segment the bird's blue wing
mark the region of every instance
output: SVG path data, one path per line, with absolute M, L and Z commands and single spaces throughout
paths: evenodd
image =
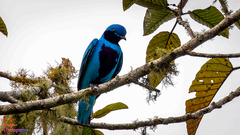
M 92 52 L 94 51 L 95 47 L 96 43 L 97 45 L 98 39 L 92 39 L 94 40 L 90 43 L 83 56 L 81 67 L 79 73 L 78 84 L 77 86 L 79 91 L 81 88 L 81 83 L 85 74 L 86 69 L 89 61 L 92 56 Z

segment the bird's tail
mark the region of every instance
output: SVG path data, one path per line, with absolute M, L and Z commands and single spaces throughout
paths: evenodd
M 80 123 L 86 124 L 90 124 L 90 117 L 93 106 L 96 99 L 96 96 L 95 96 L 82 100 L 79 101 L 78 116 L 77 118 Z

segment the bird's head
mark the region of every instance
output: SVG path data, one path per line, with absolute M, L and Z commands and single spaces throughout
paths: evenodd
M 103 35 L 103 38 L 107 40 L 112 43 L 117 44 L 118 44 L 118 42 L 122 39 L 126 40 L 126 36 L 125 38 L 127 31 L 126 33 L 126 29 L 121 25 L 117 24 L 112 24 L 114 25 L 110 25 L 105 31 Z

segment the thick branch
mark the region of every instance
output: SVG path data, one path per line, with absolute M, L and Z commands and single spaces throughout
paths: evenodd
M 214 58 L 235 58 L 240 57 L 240 53 L 230 54 L 214 54 L 200 53 L 194 52 L 187 50 L 186 53 L 191 56 L 205 57 Z
M 0 106 L 0 115 L 18 113 L 22 113 L 35 110 L 39 110 L 46 109 L 62 105 L 64 104 L 73 103 L 79 100 L 111 91 L 121 86 L 133 82 L 130 80 L 136 80 L 150 72 L 150 70 L 156 67 L 160 68 L 164 68 L 166 64 L 170 63 L 173 60 L 184 55 L 186 55 L 186 50 L 192 50 L 201 44 L 210 39 L 211 39 L 217 35 L 226 28 L 231 25 L 239 19 L 240 19 L 240 8 L 239 10 L 224 19 L 217 25 L 209 30 L 198 36 L 194 38 L 180 47 L 176 48 L 172 52 L 168 53 L 164 56 L 152 62 L 150 62 L 138 68 L 127 74 L 120 77 L 117 77 L 103 84 L 100 84 L 98 88 L 94 91 L 93 91 L 89 88 L 73 93 L 66 94 L 47 99 L 34 101 L 30 101 L 22 103 L 17 104 L 5 105 Z
M 211 112 L 211 111 L 215 109 L 220 108 L 225 104 L 229 102 L 240 95 L 240 87 L 235 90 L 235 91 L 230 93 L 229 95 L 215 103 L 216 102 L 214 102 L 208 106 L 202 109 L 201 109 L 194 113 L 189 113 L 182 116 L 177 117 L 161 118 L 156 118 L 151 120 L 145 121 L 140 121 L 132 123 L 124 124 L 115 124 L 97 123 L 92 123 L 88 125 L 84 125 L 89 127 L 102 129 L 115 130 L 135 129 L 142 127 L 149 126 L 155 126 L 161 124 L 165 124 L 163 125 L 175 123 L 185 122 L 190 119 L 196 119 L 200 116 Z M 60 119 L 60 121 L 70 124 L 75 125 L 83 125 L 80 123 L 74 119 L 68 118 L 61 116 Z

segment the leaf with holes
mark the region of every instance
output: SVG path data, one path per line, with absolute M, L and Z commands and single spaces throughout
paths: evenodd
M 149 62 L 153 61 L 161 57 L 172 50 L 180 46 L 181 44 L 180 40 L 176 34 L 174 33 L 170 34 L 169 32 L 160 32 L 160 33 L 154 36 L 149 43 L 146 54 L 146 63 Z M 167 63 L 166 68 L 162 69 L 164 70 L 158 69 L 150 71 L 150 72 L 148 75 L 149 82 L 151 86 L 155 87 L 160 83 L 170 70 L 174 62 L 172 62 L 168 64 Z
M 82 135 L 104 135 L 101 131 L 93 129 L 94 128 L 87 127 L 83 127 L 83 130 Z
M 8 34 L 6 26 L 4 22 L 0 16 L 0 31 L 6 36 L 8 36 Z
M 93 118 L 100 118 L 106 115 L 112 111 L 123 109 L 128 109 L 128 106 L 123 103 L 119 102 L 118 102 L 116 103 L 115 103 L 108 105 L 102 109 L 99 110 L 93 114 Z
M 186 101 L 186 113 L 193 113 L 200 109 L 201 109 L 208 106 L 225 80 L 231 72 L 233 68 L 232 69 L 232 65 L 228 59 L 224 58 L 213 58 L 208 61 L 202 66 L 200 70 L 196 75 L 195 79 L 193 80 L 192 84 L 189 89 L 189 92 L 196 92 L 196 98 L 190 99 Z M 197 119 L 191 119 L 186 122 L 187 124 L 188 135 L 195 135 L 196 131 L 201 120 L 202 116 L 201 116 Z
M 218 24 L 220 22 L 224 19 L 224 17 L 220 11 L 215 7 L 213 6 L 209 6 L 208 8 L 204 9 L 197 9 L 191 12 L 190 13 L 191 18 L 192 18 L 196 21 L 202 24 L 211 28 Z M 224 37 L 228 38 L 229 35 L 229 31 L 227 27 L 225 30 L 220 33 L 220 35 L 224 36 Z
M 147 9 L 144 19 L 143 28 L 144 26 L 144 35 L 147 35 L 153 33 L 159 26 L 165 22 L 166 22 L 174 18 L 175 16 L 176 15 L 172 12 L 168 10 L 164 9 L 160 10 L 152 9 Z

